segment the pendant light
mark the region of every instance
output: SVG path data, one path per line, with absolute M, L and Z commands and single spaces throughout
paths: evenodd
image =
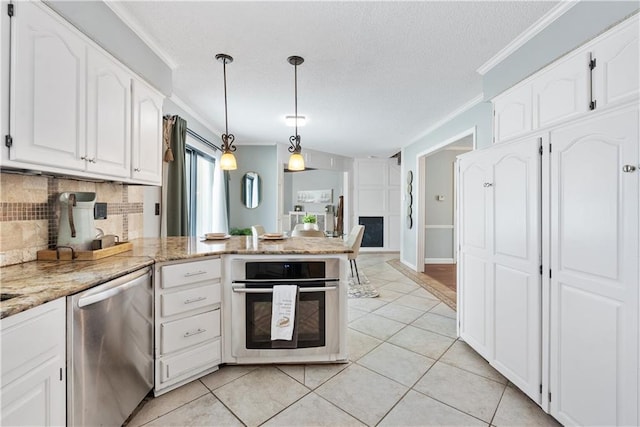
M 288 169 L 292 171 L 301 171 L 305 169 L 304 159 L 301 153 L 300 137 L 298 134 L 298 122 L 297 99 L 297 66 L 302 64 L 305 60 L 301 57 L 297 56 L 290 56 L 287 61 L 294 66 L 295 103 L 295 135 L 290 137 L 289 141 L 291 145 L 288 149 L 291 154 L 288 165 Z
M 215 56 L 217 60 L 223 63 L 224 93 L 225 119 L 225 133 L 221 135 L 222 143 L 222 155 L 220 161 L 220 166 L 222 170 L 237 170 L 237 164 L 236 159 L 233 153 L 237 150 L 233 143 L 235 138 L 233 134 L 229 134 L 228 129 L 227 98 L 226 71 L 226 64 L 233 62 L 233 58 L 229 55 L 220 53 Z

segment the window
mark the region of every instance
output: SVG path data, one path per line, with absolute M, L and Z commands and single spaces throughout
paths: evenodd
M 193 236 L 201 236 L 215 229 L 214 222 L 214 205 L 216 197 L 214 193 L 215 165 L 215 158 L 192 145 L 193 139 L 188 134 L 185 163 L 187 186 L 188 213 L 189 219 L 189 234 Z

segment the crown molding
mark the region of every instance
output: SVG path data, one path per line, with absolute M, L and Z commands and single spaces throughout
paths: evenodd
M 579 0 L 563 0 L 555 6 L 533 24 L 496 54 L 476 70 L 480 75 L 484 75 L 489 71 L 496 66 L 546 28 L 573 7 L 577 4 Z
M 201 114 L 197 112 L 180 98 L 176 95 L 172 94 L 168 99 L 195 119 L 199 122 L 201 126 L 208 130 L 215 135 L 218 135 L 222 133 L 208 125 L 208 120 L 204 118 Z
M 159 46 L 157 42 L 150 36 L 146 32 L 140 22 L 119 3 L 114 1 L 104 1 L 105 5 L 111 9 L 123 22 L 128 27 L 168 66 L 170 67 L 173 72 L 178 66 L 177 62 Z
M 484 100 L 484 93 L 480 93 L 475 97 L 470 100 L 453 111 L 443 118 L 439 120 L 427 129 L 417 137 L 412 140 L 408 145 L 410 145 L 416 142 L 425 137 L 434 131 L 460 114 L 468 110 Z

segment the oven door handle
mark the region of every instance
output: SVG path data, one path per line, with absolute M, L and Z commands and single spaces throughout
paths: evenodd
M 233 292 L 240 293 L 251 293 L 262 294 L 273 293 L 273 288 L 252 288 L 236 287 L 232 287 Z M 339 287 L 335 286 L 330 286 L 328 287 L 309 287 L 299 288 L 299 292 L 303 293 L 312 292 L 335 291 Z
M 235 280 L 231 283 L 250 284 L 273 283 L 280 284 L 293 283 L 291 284 L 310 282 L 336 282 L 341 280 L 338 278 L 306 278 L 302 279 L 281 279 L 277 280 L 271 279 L 253 279 Z

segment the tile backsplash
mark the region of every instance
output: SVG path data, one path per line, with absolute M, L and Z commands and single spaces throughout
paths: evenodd
M 82 181 L 53 177 L 25 175 L 2 172 L 0 176 L 0 267 L 35 260 L 38 250 L 56 247 L 57 233 L 60 212 L 58 200 L 60 193 L 67 191 L 96 192 L 96 202 L 107 202 L 107 219 L 95 221 L 95 226 L 103 230 L 104 234 L 114 234 L 120 237 L 121 241 L 142 237 L 144 228 L 143 218 L 144 187 L 117 183 Z

